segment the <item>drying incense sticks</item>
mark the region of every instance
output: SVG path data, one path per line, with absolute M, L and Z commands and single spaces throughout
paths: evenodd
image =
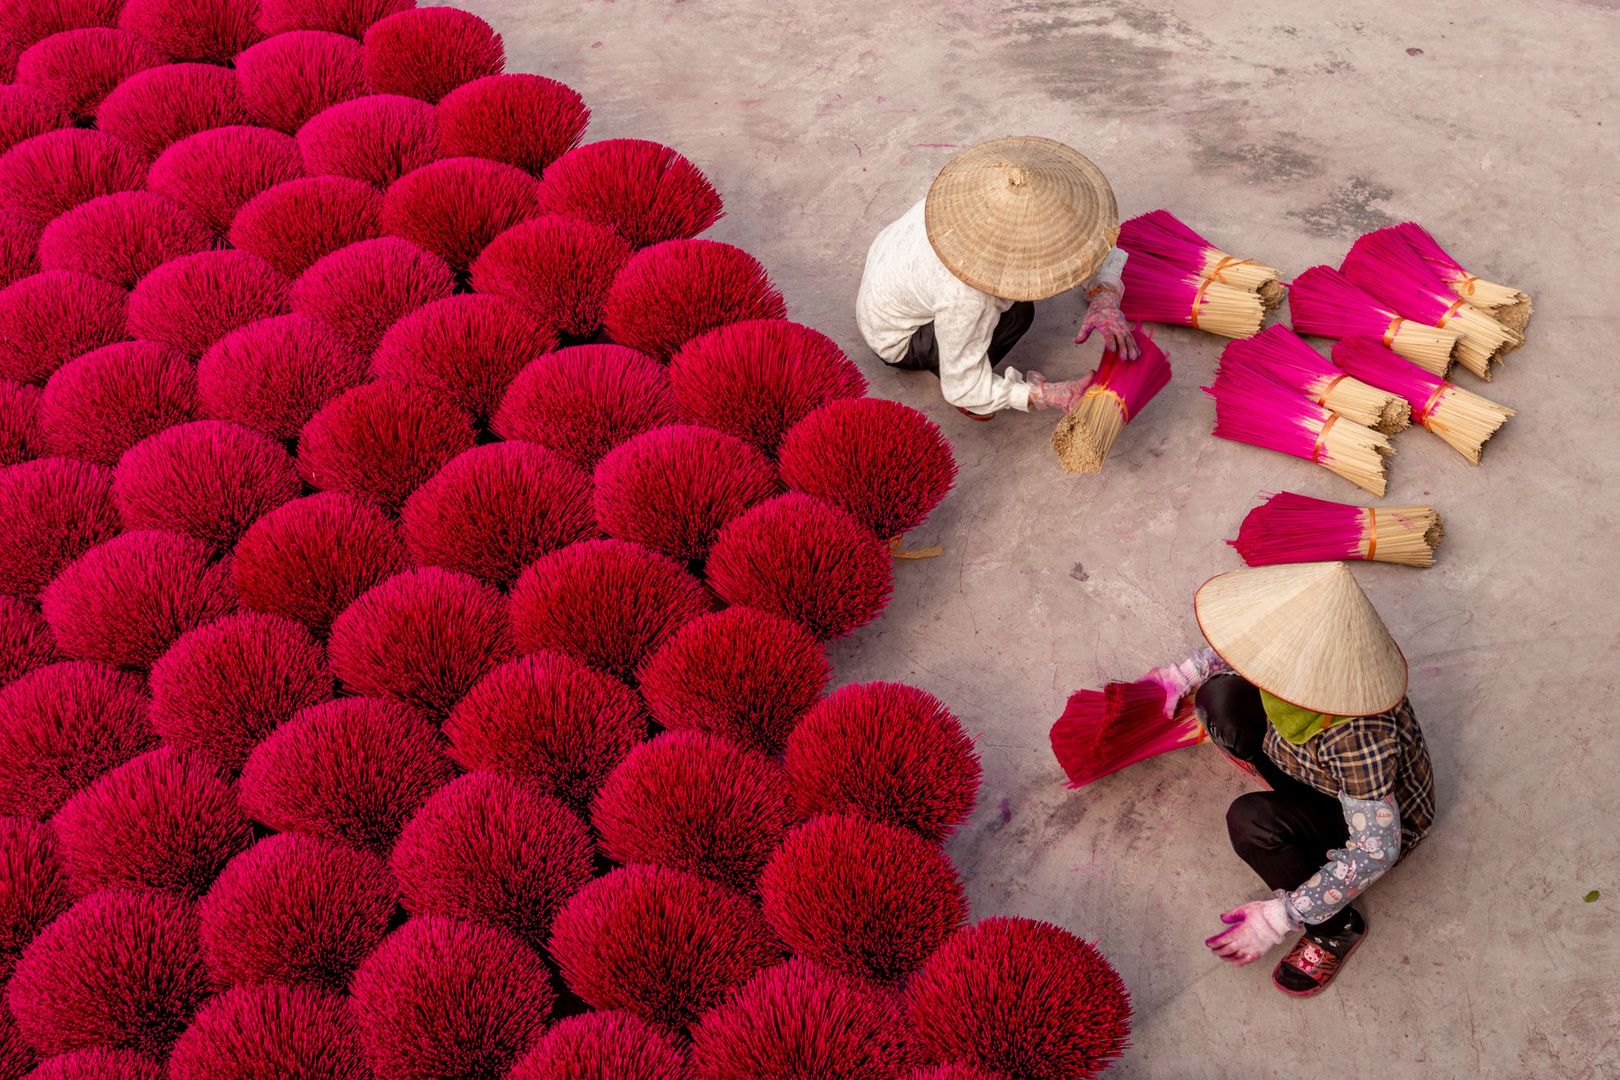
M 1533 311 L 1530 297 L 1518 289 L 1486 281 L 1471 274 L 1441 247 L 1427 231 L 1415 223 L 1407 222 L 1393 227 L 1410 248 L 1431 265 L 1436 275 L 1456 296 L 1485 311 L 1499 322 L 1522 335 Z
M 1203 388 L 1216 399 L 1215 436 L 1274 450 L 1319 464 L 1381 498 L 1386 490 L 1385 459 L 1395 452 L 1386 435 L 1350 421 L 1301 395 L 1263 369 L 1249 366 L 1221 367 L 1213 386 Z
M 1208 737 L 1196 719 L 1192 694 L 1181 701 L 1173 719 L 1163 715 L 1166 691 L 1155 682 L 1110 683 L 1103 692 L 1082 689 L 1071 696 L 1064 713 L 1050 731 L 1051 748 L 1069 780 L 1067 786 L 1075 789 L 1148 758 L 1205 741 Z
M 1172 372 L 1166 355 L 1139 323 L 1132 330 L 1140 350 L 1140 357 L 1133 361 L 1124 360 L 1113 350 L 1105 350 L 1082 398 L 1059 422 L 1052 436 L 1052 446 L 1067 471 L 1077 473 L 1098 472 L 1124 426 L 1170 381 Z
M 1188 326 L 1232 338 L 1248 337 L 1258 332 L 1264 320 L 1264 307 L 1256 293 L 1211 280 L 1145 253 L 1138 252 L 1128 257 L 1123 272 L 1124 295 L 1121 301 L 1121 311 L 1128 319 Z
M 1249 512 L 1242 523 L 1237 540 L 1227 540 L 1250 566 L 1357 559 L 1393 563 L 1425 568 L 1434 565 L 1434 550 L 1445 535 L 1442 517 L 1431 505 L 1388 508 L 1361 507 L 1322 500 L 1282 491 Z
M 1380 230 L 1359 237 L 1341 264 L 1341 272 L 1351 282 L 1403 316 L 1460 332 L 1456 360 L 1477 376 L 1487 381 L 1492 377 L 1491 362 L 1500 362 L 1502 355 L 1523 344 L 1524 337 L 1458 297 L 1432 272 L 1430 267 L 1396 232 Z
M 1230 342 L 1223 351 L 1220 365 L 1257 364 L 1309 399 L 1348 419 L 1386 434 L 1394 434 L 1410 425 L 1410 406 L 1402 397 L 1368 385 L 1342 371 L 1286 327 L 1274 324 L 1251 339 Z
M 1475 464 L 1480 464 L 1484 443 L 1516 412 L 1433 375 L 1406 361 L 1375 341 L 1357 336 L 1338 341 L 1333 348 L 1333 360 L 1338 367 L 1366 382 L 1402 396 L 1412 403 L 1412 420 L 1439 436 Z
M 1237 258 L 1216 247 L 1164 209 L 1144 213 L 1121 224 L 1118 245 L 1132 255 L 1147 254 L 1206 280 L 1257 293 L 1265 312 L 1275 309 L 1286 295 L 1286 289 L 1280 281 L 1281 271 L 1253 260 Z
M 1363 336 L 1382 341 L 1387 347 L 1431 373 L 1444 377 L 1449 372 L 1461 333 L 1455 329 L 1444 329 L 1403 318 L 1351 283 L 1333 267 L 1314 266 L 1298 276 L 1289 287 L 1292 326 L 1297 332 L 1333 338 Z

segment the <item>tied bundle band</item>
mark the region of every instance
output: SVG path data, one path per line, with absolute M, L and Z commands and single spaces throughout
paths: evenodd
M 1367 551 L 1364 559 L 1373 560 L 1376 551 L 1377 537 L 1377 512 L 1375 508 L 1368 507 L 1366 511 L 1368 516 L 1368 530 Z
M 1398 316 L 1392 319 L 1384 334 L 1382 343 L 1385 348 L 1389 348 L 1398 334 L 1401 326 L 1405 321 L 1403 317 Z
M 1419 409 L 1414 410 L 1414 419 L 1426 429 L 1430 428 L 1429 420 L 1433 411 L 1448 388 L 1450 384 L 1442 382 Z
M 1321 406 L 1326 407 L 1326 400 L 1341 382 L 1350 377 L 1348 374 L 1341 374 L 1330 381 L 1322 391 L 1321 396 L 1316 399 L 1316 403 Z
M 1474 276 L 1463 271 L 1461 278 L 1453 281 L 1452 284 L 1464 293 L 1471 296 L 1475 291 L 1475 283 L 1481 280 Z
M 1448 320 L 1454 316 L 1468 301 L 1460 298 L 1452 303 L 1445 313 L 1441 316 L 1436 325 L 1443 328 Z
M 943 555 L 943 548 L 939 545 L 905 551 L 899 550 L 903 537 L 898 535 L 889 540 L 889 550 L 894 557 L 905 559 L 919 559 L 937 557 Z
M 1117 391 L 1105 386 L 1091 386 L 1085 392 L 1083 397 L 1091 397 L 1107 395 L 1113 397 L 1119 406 L 1123 419 L 1128 423 L 1130 419 L 1129 410 L 1123 398 Z
M 1192 301 L 1191 324 L 1192 328 L 1199 328 L 1199 309 L 1205 293 L 1214 282 L 1212 278 L 1207 278 L 1202 281 Z
M 1226 269 L 1240 266 L 1254 264 L 1252 259 L 1237 259 L 1221 252 L 1222 257 L 1215 267 L 1204 275 L 1206 282 L 1218 282 L 1224 285 L 1229 284 L 1222 275 Z
M 1320 463 L 1321 454 L 1324 448 L 1326 437 L 1333 426 L 1340 418 L 1339 414 L 1333 413 L 1322 427 L 1319 432 L 1313 448 L 1311 459 L 1312 463 Z

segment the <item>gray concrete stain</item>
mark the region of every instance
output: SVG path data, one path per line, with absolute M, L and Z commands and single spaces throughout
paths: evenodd
M 1289 212 L 1288 216 L 1300 220 L 1308 234 L 1324 238 L 1349 237 L 1397 223 L 1398 219 L 1374 205 L 1394 197 L 1393 190 L 1359 176 L 1333 191 L 1326 200 L 1308 208 Z

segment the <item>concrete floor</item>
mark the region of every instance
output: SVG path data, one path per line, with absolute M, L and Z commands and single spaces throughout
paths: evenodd
M 1099 943 L 1130 986 L 1138 1018 L 1119 1077 L 1620 1077 L 1620 886 L 1612 840 L 1620 804 L 1617 686 L 1615 378 L 1607 368 L 1620 324 L 1608 295 L 1617 280 L 1615 188 L 1620 0 L 1232 2 L 825 0 L 799 5 L 720 0 L 461 0 L 504 34 L 511 67 L 567 80 L 595 109 L 589 139 L 634 135 L 670 143 L 699 163 L 723 193 L 730 214 L 709 234 L 753 251 L 787 293 L 794 317 L 835 337 L 871 377 L 872 391 L 924 409 L 952 438 L 961 472 L 956 490 L 911 542 L 944 544 L 945 558 L 896 564 L 896 598 L 881 620 L 832 647 L 840 681 L 907 680 L 941 697 L 979 738 L 986 774 L 978 812 L 950 849 L 967 878 L 975 917 L 1005 912 L 1051 920 Z M 1411 694 L 1433 754 L 1441 810 L 1428 843 L 1363 900 L 1374 933 L 1328 995 L 1301 1003 L 1270 988 L 1267 964 L 1234 970 L 1203 949 L 1220 913 L 1265 891 L 1227 846 L 1222 813 L 1246 785 L 1208 746 L 1185 750 L 1069 792 L 1047 746 L 1047 731 L 1071 690 L 1137 674 L 1201 645 L 1189 601 L 1203 579 L 1241 564 L 1226 544 L 1259 492 L 1286 489 L 1355 503 L 1360 490 L 1306 462 L 1211 438 L 1212 404 L 1200 391 L 1223 342 L 1187 329 L 1162 330 L 1177 378 L 1123 435 L 1102 475 L 1065 476 L 1048 449 L 1051 413 L 1010 414 L 976 425 L 943 404 L 931 377 L 882 369 L 857 336 L 852 303 L 870 237 L 915 201 L 956 148 L 1005 133 L 1039 133 L 1073 143 L 1105 169 L 1125 215 L 1166 206 L 1230 250 L 1295 272 L 1338 259 L 1359 231 L 1413 218 L 1477 272 L 1535 294 L 1530 340 L 1486 393 L 1519 410 L 1475 469 L 1426 431 L 1399 437 L 1387 505 L 1433 501 L 1449 530 L 1433 571 L 1374 565 L 1357 573 L 1412 662 Z M 1011 362 L 1069 378 L 1091 369 L 1099 347 L 1071 347 L 1077 303 L 1048 300 Z

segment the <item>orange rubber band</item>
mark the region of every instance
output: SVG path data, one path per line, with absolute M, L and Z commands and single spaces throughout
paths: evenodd
M 1391 347 L 1393 341 L 1398 334 L 1399 330 L 1405 319 L 1398 316 L 1391 321 L 1384 334 L 1382 344 L 1387 348 Z
M 1452 284 L 1469 295 L 1473 295 L 1475 291 L 1475 283 L 1481 280 L 1476 277 L 1463 271 L 1461 280 L 1454 281 Z
M 1128 408 L 1122 396 L 1116 391 L 1106 386 L 1094 386 L 1088 388 L 1083 394 L 1083 398 L 1107 395 L 1113 397 L 1118 404 L 1123 417 L 1128 424 L 1130 418 Z
M 1194 328 L 1199 328 L 1199 308 L 1206 290 L 1214 283 L 1212 279 L 1205 279 L 1199 287 L 1193 299 L 1190 325 Z
M 1377 539 L 1377 512 L 1375 508 L 1367 508 L 1369 530 L 1368 547 L 1365 559 L 1372 560 L 1375 554 Z
M 1320 463 L 1320 457 L 1328 433 L 1339 418 L 1339 414 L 1333 413 L 1320 430 L 1313 448 L 1311 459 L 1312 463 Z
M 1420 409 L 1414 411 L 1414 417 L 1420 425 L 1426 429 L 1430 429 L 1430 416 L 1439 403 L 1441 398 L 1450 387 L 1450 383 L 1442 382 Z
M 1448 320 L 1454 316 L 1468 301 L 1460 298 L 1454 302 L 1440 318 L 1436 325 L 1443 328 Z
M 1316 404 L 1326 407 L 1326 399 L 1341 382 L 1350 377 L 1348 374 L 1341 374 L 1330 381 L 1323 390 L 1321 396 L 1316 399 Z
M 1204 275 L 1206 281 L 1217 281 L 1222 284 L 1230 284 L 1221 276 L 1226 269 L 1244 265 L 1254 264 L 1252 259 L 1237 259 L 1228 255 L 1224 255 L 1217 265 Z

